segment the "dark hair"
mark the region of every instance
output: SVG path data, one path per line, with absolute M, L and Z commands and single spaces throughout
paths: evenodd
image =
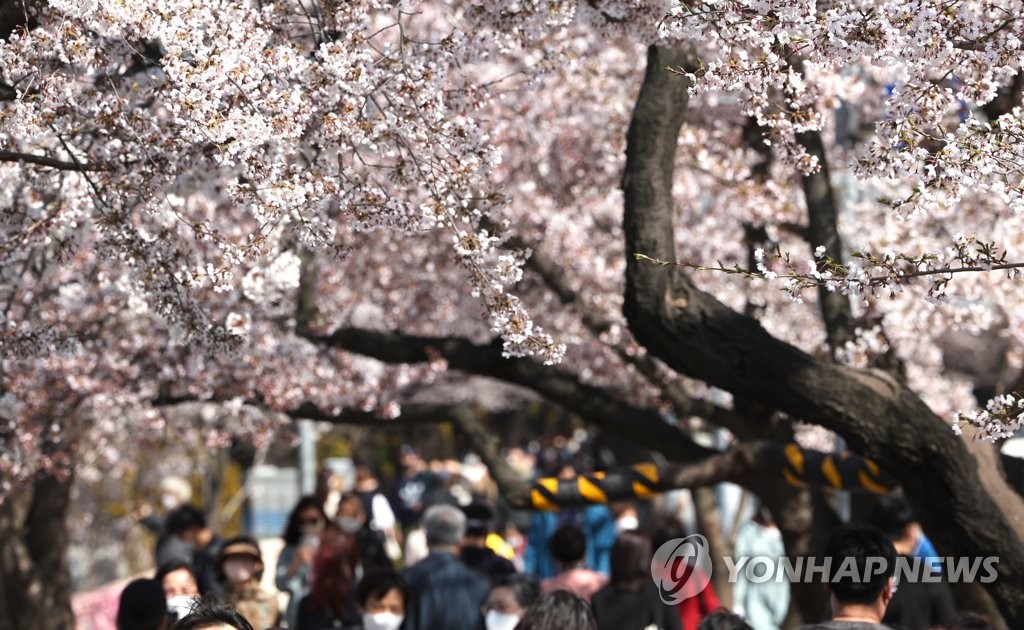
M 905 527 L 915 521 L 911 508 L 903 496 L 893 494 L 880 497 L 871 513 L 870 522 L 892 540 L 902 538 Z
M 651 582 L 651 571 L 650 567 L 652 556 L 651 540 L 646 536 L 632 531 L 623 531 L 618 535 L 611 549 L 610 558 L 611 571 L 610 584 L 620 589 L 635 591 L 640 590 Z
M 327 516 L 320 501 L 316 496 L 308 495 L 301 498 L 290 513 L 285 530 L 282 537 L 286 545 L 294 545 L 298 544 L 302 536 L 301 527 L 299 520 L 300 515 L 311 508 L 315 508 L 325 524 L 329 521 Z
M 174 510 L 168 514 L 165 525 L 167 533 L 173 535 L 183 533 L 195 527 L 205 528 L 207 524 L 205 514 L 198 508 L 192 505 L 186 504 Z
M 345 618 L 348 612 L 348 605 L 355 578 L 356 568 L 359 562 L 359 551 L 356 545 L 356 537 L 344 535 L 336 525 L 330 523 L 324 533 L 312 564 L 312 579 L 309 595 L 302 600 L 302 606 L 309 609 L 329 613 L 336 619 Z
M 237 630 L 254 630 L 250 623 L 230 605 L 218 605 L 213 599 L 205 599 L 198 602 L 192 609 L 191 613 L 174 623 L 169 630 L 200 630 L 218 627 L 222 625 L 228 625 Z
M 116 619 L 116 626 L 118 630 L 157 630 L 161 628 L 167 616 L 167 602 L 161 584 L 154 579 L 141 578 L 130 582 L 121 592 Z
M 885 588 L 888 581 L 895 573 L 896 552 L 888 537 L 875 527 L 841 526 L 833 531 L 825 545 L 824 554 L 826 562 L 830 563 L 828 578 L 832 593 L 839 602 L 846 604 L 869 604 L 877 600 Z M 884 569 L 880 573 L 874 572 L 867 576 L 868 558 L 881 559 L 884 563 L 884 567 L 871 566 L 872 569 Z M 842 570 L 844 563 L 848 563 L 851 558 L 857 575 L 853 576 Z
M 487 504 L 480 502 L 475 502 L 462 508 L 466 518 L 466 522 L 465 535 L 472 536 L 486 536 L 492 529 L 492 522 L 494 518 L 494 511 Z
M 154 579 L 162 588 L 164 578 L 169 574 L 180 570 L 184 570 L 188 572 L 198 586 L 198 581 L 194 570 L 192 566 L 189 562 L 179 559 L 173 559 L 160 565 L 157 570 Z
M 995 626 L 987 616 L 976 612 L 968 611 L 958 613 L 957 622 L 951 630 L 995 630 Z
M 492 588 L 502 587 L 509 588 L 512 592 L 516 600 L 522 608 L 526 609 L 535 603 L 540 596 L 541 592 L 540 582 L 535 576 L 528 574 L 518 574 L 498 575 L 494 580 Z
M 577 563 L 585 557 L 586 551 L 586 538 L 582 529 L 572 523 L 561 526 L 557 529 L 549 540 L 549 548 L 554 558 L 563 564 L 570 565 Z
M 355 602 L 364 609 L 369 598 L 380 599 L 393 589 L 398 589 L 402 596 L 404 604 L 408 604 L 410 597 L 408 586 L 404 578 L 398 573 L 394 571 L 374 571 L 366 574 L 359 583 L 355 591 Z
M 747 623 L 743 618 L 723 608 L 719 608 L 706 616 L 700 623 L 697 630 L 753 630 L 752 626 Z
M 585 600 L 570 591 L 562 590 L 556 590 L 543 595 L 531 606 L 527 609 L 516 627 L 517 630 L 597 630 L 597 624 L 590 607 Z
M 341 495 L 338 502 L 338 512 L 335 516 L 337 519 L 340 515 L 340 506 L 349 502 L 358 507 L 359 511 L 368 522 L 372 516 L 367 513 L 367 507 L 360 495 L 354 492 L 346 492 Z
M 682 523 L 677 517 L 666 514 L 660 514 L 653 517 L 651 522 L 650 533 L 651 541 L 653 550 L 657 550 L 670 540 L 685 538 L 687 534 L 686 529 Z

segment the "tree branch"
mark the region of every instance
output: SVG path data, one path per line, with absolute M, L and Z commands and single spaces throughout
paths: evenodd
M 824 246 L 826 256 L 839 264 L 843 264 L 843 248 L 838 226 L 838 208 L 830 180 L 828 163 L 820 133 L 815 130 L 797 134 L 796 140 L 809 154 L 817 159 L 819 166 L 818 171 L 800 177 L 808 211 L 808 220 L 807 240 L 812 251 L 819 246 Z M 828 345 L 834 353 L 854 338 L 854 319 L 848 296 L 839 291 L 829 291 L 823 284 L 818 286 L 819 306 L 825 326 Z
M 636 338 L 676 371 L 839 432 L 856 451 L 883 463 L 903 485 L 924 526 L 944 553 L 978 557 L 996 555 L 1000 556 L 1000 578 L 990 586 L 1012 626 L 1024 627 L 1024 597 L 1012 584 L 1024 583 L 1024 547 L 1020 533 L 1024 528 L 1024 503 L 1016 500 L 1000 506 L 987 492 L 981 492 L 977 464 L 958 437 L 911 390 L 882 372 L 847 368 L 818 360 L 769 334 L 757 321 L 737 313 L 695 286 L 680 267 L 655 265 L 636 259 L 635 252 L 675 262 L 674 213 L 671 192 L 675 147 L 687 106 L 686 77 L 662 71 L 665 65 L 683 65 L 687 56 L 680 52 L 651 47 L 647 70 L 627 139 L 627 156 L 624 180 L 624 227 L 628 257 L 624 311 Z M 950 519 L 950 501 L 954 501 L 956 517 Z
M 26 153 L 0 150 L 0 162 L 27 163 L 35 164 L 60 170 L 80 172 L 97 171 L 104 171 L 112 169 L 110 165 L 102 164 L 85 163 L 64 161 L 41 155 Z
M 446 360 L 450 369 L 493 378 L 526 387 L 564 408 L 571 409 L 589 422 L 603 429 L 622 432 L 620 427 L 629 427 L 629 435 L 637 444 L 663 453 L 670 458 L 685 461 L 699 458 L 715 452 L 697 444 L 685 434 L 665 421 L 657 411 L 634 407 L 613 397 L 603 389 L 582 383 L 574 376 L 553 367 L 542 365 L 528 358 L 503 358 L 500 340 L 484 346 L 462 338 L 434 338 L 356 329 L 341 328 L 326 336 L 307 335 L 310 340 L 325 346 L 340 348 L 390 363 L 421 363 L 439 357 Z

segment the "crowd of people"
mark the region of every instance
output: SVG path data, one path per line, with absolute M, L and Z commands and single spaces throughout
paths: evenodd
M 259 542 L 245 535 L 223 540 L 209 529 L 202 511 L 190 504 L 182 492 L 163 503 L 170 509 L 165 519 L 146 523 L 160 533 L 155 554 L 158 566 L 154 578 L 134 580 L 122 592 L 117 630 L 265 629 L 468 630 L 779 630 L 789 611 L 789 584 L 774 581 L 734 584 L 733 611 L 723 609 L 711 584 L 676 603 L 665 603 L 650 572 L 654 550 L 689 533 L 674 515 L 640 513 L 637 505 L 598 506 L 513 516 L 498 509 L 493 497 L 454 492 L 450 477 L 436 472 L 412 449 L 402 449 L 403 473 L 389 499 L 369 469 L 361 468 L 351 489 L 301 498 L 291 512 L 282 536 L 284 545 L 273 568 L 274 585 L 288 597 L 285 605 L 261 584 L 265 568 Z M 828 585 L 833 620 L 804 628 L 818 630 L 930 630 L 989 630 L 983 619 L 956 614 L 948 584 L 907 582 L 894 589 L 891 571 L 874 582 L 853 584 L 832 580 Z M 885 557 L 894 568 L 897 555 L 932 558 L 936 555 L 901 497 L 882 500 L 871 517 L 874 527 L 843 527 L 832 535 L 823 553 L 836 559 Z M 761 508 L 737 533 L 736 554 L 777 558 L 785 555 L 780 536 L 767 511 Z M 563 466 L 556 473 L 572 474 Z

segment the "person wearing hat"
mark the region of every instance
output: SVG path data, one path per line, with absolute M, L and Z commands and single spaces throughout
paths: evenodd
M 260 581 L 264 568 L 258 543 L 252 538 L 247 536 L 238 536 L 225 542 L 217 558 L 217 567 L 221 575 L 224 588 L 223 601 L 233 604 L 237 610 L 254 628 L 264 628 L 276 625 L 281 618 L 276 597 L 262 588 Z
M 464 507 L 463 511 L 466 517 L 466 528 L 459 557 L 465 565 L 487 576 L 494 582 L 497 577 L 516 573 L 516 569 L 512 562 L 500 556 L 487 546 L 487 536 L 491 533 L 494 516 L 493 510 L 486 503 L 477 502 Z

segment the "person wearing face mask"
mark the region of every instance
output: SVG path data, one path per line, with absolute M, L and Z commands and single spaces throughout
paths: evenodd
M 199 599 L 199 592 L 196 578 L 189 564 L 181 561 L 172 561 L 159 567 L 154 578 L 156 582 L 160 584 L 165 594 L 170 621 L 172 623 L 188 615 Z
M 181 477 L 170 476 L 161 480 L 159 487 L 161 512 L 154 512 L 153 506 L 148 503 L 144 503 L 136 509 L 135 514 L 139 524 L 157 537 L 154 553 L 159 549 L 169 535 L 166 526 L 166 520 L 168 515 L 180 507 L 189 503 L 192 497 L 192 491 L 191 486 L 187 480 Z
M 262 589 L 260 582 L 264 568 L 259 547 L 255 540 L 247 536 L 239 536 L 225 542 L 217 558 L 217 567 L 223 577 L 224 591 L 223 600 L 234 605 L 238 612 L 257 628 L 264 628 L 275 625 L 280 617 L 276 596 Z
M 369 573 L 362 579 L 356 589 L 355 598 L 357 607 L 360 612 L 363 630 L 398 630 L 404 619 L 405 605 L 408 600 L 408 587 L 401 575 L 393 571 L 379 571 Z
M 340 500 L 335 520 L 338 527 L 344 534 L 354 537 L 359 551 L 359 561 L 358 565 L 361 572 L 366 573 L 373 571 L 386 571 L 394 568 L 391 558 L 387 554 L 383 535 L 378 531 L 370 527 L 363 501 L 355 494 L 345 494 Z
M 337 524 L 330 524 L 325 530 L 314 558 L 311 570 L 312 577 L 309 594 L 299 602 L 295 627 L 299 630 L 323 630 L 337 628 L 346 628 L 358 622 L 355 610 L 354 586 L 363 572 L 359 567 L 360 553 L 355 536 L 343 532 Z
M 204 596 L 219 597 L 223 591 L 219 580 L 216 562 L 221 546 L 220 539 L 207 524 L 205 514 L 198 508 L 192 505 L 183 505 L 169 514 L 166 523 L 168 536 L 157 552 L 157 566 L 161 566 L 169 562 L 178 561 L 189 563 L 192 568 L 198 584 L 200 593 Z
M 540 584 L 536 577 L 525 574 L 502 575 L 496 578 L 483 609 L 485 630 L 513 630 L 517 625 L 526 611 L 540 596 Z
M 275 582 L 278 589 L 289 594 L 289 602 L 284 616 L 289 627 L 294 627 L 297 623 L 299 602 L 309 593 L 312 562 L 328 520 L 319 500 L 313 496 L 306 496 L 300 500 L 290 514 L 283 537 L 285 545 L 279 556 L 275 574 Z
M 615 527 L 617 532 L 637 530 L 640 527 L 639 516 L 636 505 L 632 502 L 620 502 L 609 506 L 615 518 Z

